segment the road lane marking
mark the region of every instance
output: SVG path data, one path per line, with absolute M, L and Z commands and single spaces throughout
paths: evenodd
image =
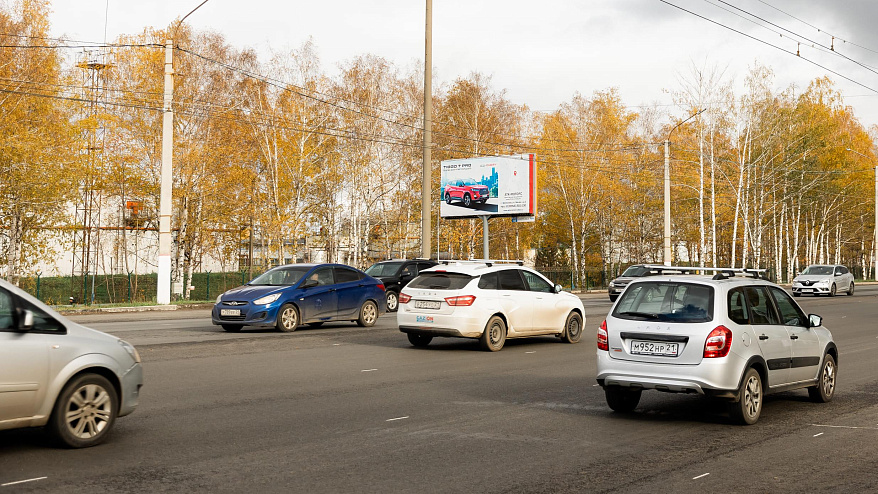
M 30 482 L 46 479 L 48 477 L 44 476 L 42 477 L 34 478 L 23 480 L 5 483 L 4 484 L 0 484 L 0 487 L 2 487 L 20 484 Z
M 361 372 L 371 372 L 379 370 L 374 368 L 373 369 L 369 369 L 361 370 Z
M 711 474 L 709 473 L 705 473 L 703 474 L 692 478 L 692 480 L 696 480 L 707 476 Z
M 876 430 L 878 430 L 878 427 L 867 427 L 847 426 L 837 425 L 815 424 L 810 424 L 810 425 L 818 427 L 838 428 L 853 429 Z
M 821 432 L 819 433 L 814 435 L 811 437 L 816 437 L 820 436 L 824 434 L 825 433 Z
M 537 352 L 534 351 L 528 351 L 524 353 L 528 354 L 532 354 Z
M 334 344 L 332 345 L 334 346 L 340 346 L 341 344 L 336 343 Z
M 408 416 L 403 416 L 401 417 L 400 417 L 388 419 L 385 421 L 388 422 L 402 420 L 407 419 L 410 417 Z

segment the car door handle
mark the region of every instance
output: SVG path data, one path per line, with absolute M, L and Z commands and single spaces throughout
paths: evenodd
M 765 340 L 769 339 L 769 336 L 763 334 L 759 336 L 759 340 Z
M 790 339 L 795 340 L 799 339 L 797 335 L 792 335 L 791 334 Z

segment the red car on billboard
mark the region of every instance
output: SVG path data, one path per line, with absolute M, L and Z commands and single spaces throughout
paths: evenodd
M 446 203 L 450 204 L 454 201 L 461 201 L 465 207 L 469 207 L 474 203 L 484 204 L 490 196 L 489 188 L 470 179 L 464 179 L 460 180 L 455 180 L 449 183 L 445 187 L 444 199 Z

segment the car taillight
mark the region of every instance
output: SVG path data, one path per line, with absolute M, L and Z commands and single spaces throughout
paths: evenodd
M 380 290 L 385 291 L 385 285 L 383 283 L 379 283 L 377 286 Z
M 730 351 L 732 340 L 732 332 L 724 326 L 718 326 L 707 336 L 704 347 L 703 358 L 715 358 L 726 357 Z
M 599 350 L 609 351 L 608 338 L 608 334 L 606 320 L 604 320 L 601 324 L 597 332 L 597 346 Z
M 398 302 L 403 304 L 408 303 L 411 299 L 412 297 L 406 293 L 400 292 L 400 293 L 398 297 Z
M 471 306 L 474 302 L 476 298 L 474 295 L 463 295 L 465 296 L 448 297 L 444 299 L 449 306 Z

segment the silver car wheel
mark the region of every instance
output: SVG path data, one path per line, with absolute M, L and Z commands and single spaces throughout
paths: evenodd
M 70 433 L 75 437 L 81 439 L 90 439 L 101 433 L 111 422 L 113 403 L 108 393 L 102 386 L 95 384 L 86 384 L 75 390 L 70 397 L 65 407 L 65 422 Z
M 757 376 L 750 376 L 745 385 L 741 399 L 744 401 L 744 410 L 750 418 L 757 417 L 759 414 L 761 408 L 762 396 L 760 380 Z
M 823 394 L 828 397 L 832 397 L 835 386 L 836 375 L 834 363 L 832 360 L 827 360 L 826 364 L 824 367 L 821 379 L 821 385 L 823 389 Z

